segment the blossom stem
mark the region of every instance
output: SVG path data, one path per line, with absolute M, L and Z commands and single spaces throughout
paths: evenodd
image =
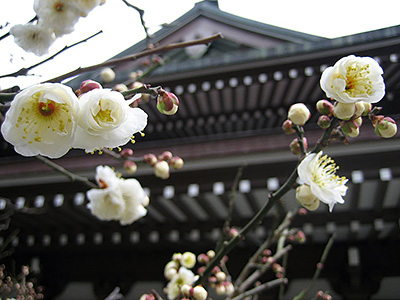
M 303 127 L 297 125 L 293 126 L 298 136 L 298 140 L 300 148 L 301 153 L 301 157 L 302 157 L 306 154 L 306 150 L 304 142 L 304 131 Z
M 145 160 L 141 157 L 142 158 L 136 157 L 129 157 L 125 158 L 120 155 L 122 154 L 119 154 L 111 150 L 104 148 L 102 149 L 103 153 L 104 153 L 118 160 L 124 160 L 122 161 L 128 160 L 136 162 L 141 162 Z
M 146 35 L 146 39 L 149 40 L 151 39 L 149 34 L 148 29 L 145 24 L 143 16 L 144 16 L 145 11 L 136 6 L 135 6 L 131 4 L 127 1 L 126 0 L 122 0 L 127 6 L 132 8 L 136 10 L 139 14 L 141 23 Z
M 76 181 L 81 182 L 87 186 L 91 188 L 98 188 L 96 184 L 92 183 L 87 177 L 80 176 L 73 173 L 67 170 L 59 165 L 44 157 L 39 155 L 35 156 L 38 160 L 39 160 L 43 162 L 48 166 L 57 171 L 68 177 L 71 181 L 75 182 Z
M 52 55 L 44 60 L 37 63 L 27 68 L 22 68 L 16 72 L 4 75 L 0 75 L 0 78 L 9 77 L 25 76 L 28 72 L 29 71 L 49 61 L 54 58 L 58 55 L 67 50 L 77 45 L 87 41 L 92 38 L 102 33 L 101 29 L 100 31 L 82 40 L 70 45 L 66 46 L 56 53 Z
M 160 86 L 153 88 L 144 85 L 140 87 L 122 92 L 121 93 L 124 97 L 125 99 L 130 98 L 135 95 L 139 93 L 149 94 L 150 95 L 154 97 L 156 97 L 158 96 L 158 92 L 161 88 Z
M 257 260 L 261 255 L 264 250 L 271 246 L 272 243 L 280 236 L 284 229 L 288 228 L 292 220 L 293 216 L 293 212 L 289 211 L 280 225 L 274 231 L 261 245 L 249 260 L 245 266 L 236 280 L 235 283 L 236 286 L 240 286 L 241 284 L 248 275 L 251 267 L 255 264 Z
M 288 278 L 279 278 L 277 279 L 276 279 L 260 285 L 252 289 L 240 294 L 237 296 L 231 299 L 232 300 L 240 300 L 259 293 L 268 289 L 272 288 L 281 284 L 286 284 L 288 280 L 286 279 Z
M 98 64 L 87 67 L 77 69 L 60 76 L 50 79 L 45 82 L 59 82 L 63 80 L 82 73 L 95 70 L 103 67 L 120 65 L 129 61 L 134 61 L 142 57 L 148 56 L 152 54 L 166 52 L 175 49 L 191 46 L 203 44 L 207 44 L 219 39 L 223 38 L 222 34 L 218 33 L 209 37 L 186 42 L 175 43 L 159 47 L 123 57 L 111 60 Z
M 268 200 L 252 219 L 239 231 L 238 235 L 235 236 L 228 241 L 224 242 L 220 250 L 216 253 L 215 257 L 211 260 L 204 271 L 200 276 L 194 285 L 200 285 L 209 275 L 214 267 L 219 264 L 220 260 L 233 249 L 236 245 L 247 233 L 258 225 L 261 221 L 264 216 L 275 204 L 279 199 L 291 189 L 297 177 L 297 168 L 295 168 L 290 176 L 282 186 L 276 191 L 268 196 Z
M 321 272 L 323 268 L 323 266 L 330 250 L 333 244 L 335 237 L 335 232 L 330 238 L 327 243 L 325 247 L 320 260 L 317 264 L 317 266 L 315 272 L 311 281 L 310 285 L 303 289 L 297 296 L 292 299 L 295 300 L 300 300 L 304 298 L 307 294 L 313 287 L 315 284 L 317 279 L 318 279 Z
M 311 153 L 317 153 L 319 152 L 326 147 L 327 147 L 330 141 L 330 137 L 332 132 L 337 126 L 339 122 L 339 119 L 332 117 L 332 119 L 330 127 L 326 129 L 323 135 L 319 140 L 315 146 L 312 150 Z

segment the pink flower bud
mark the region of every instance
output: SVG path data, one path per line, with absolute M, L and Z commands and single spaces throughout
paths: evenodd
M 332 116 L 334 111 L 334 107 L 332 103 L 327 100 L 323 99 L 324 100 L 320 100 L 316 103 L 316 107 L 317 111 L 323 115 L 330 116 Z
M 328 115 L 321 115 L 318 119 L 317 124 L 321 129 L 325 130 L 330 127 L 331 123 L 331 120 Z
M 157 157 L 154 154 L 150 153 L 149 154 L 145 154 L 143 157 L 144 161 L 148 164 L 152 166 L 156 164 L 158 160 L 157 161 Z
M 179 101 L 175 94 L 161 90 L 157 93 L 159 93 L 157 100 L 157 108 L 162 114 L 171 115 L 175 114 L 177 112 L 179 105 Z
M 304 232 L 299 230 L 296 234 L 296 238 L 300 243 L 304 243 L 306 240 L 306 236 Z
M 129 148 L 127 148 L 123 149 L 120 153 L 121 157 L 123 158 L 127 158 L 133 156 L 133 150 Z
M 348 120 L 350 121 L 341 122 L 341 128 L 344 135 L 351 137 L 357 137 L 359 134 L 359 127 L 358 123 L 352 120 Z
M 307 214 L 307 210 L 304 208 L 299 208 L 298 211 L 298 213 L 300 216 L 305 215 Z
M 311 116 L 311 114 L 306 105 L 302 103 L 297 103 L 290 106 L 288 113 L 288 119 L 291 120 L 293 124 L 297 125 L 302 126 L 308 121 Z
M 300 139 L 296 138 L 290 144 L 290 148 L 291 152 L 295 155 L 297 155 L 301 154 L 301 150 L 299 140 Z M 304 136 L 303 140 L 303 144 L 306 151 L 308 148 L 307 140 Z
M 282 125 L 282 129 L 284 132 L 284 133 L 288 135 L 293 134 L 296 132 L 294 128 L 293 130 L 293 125 L 292 121 L 291 121 L 288 119 L 284 121 Z
M 137 166 L 135 162 L 128 160 L 126 160 L 123 165 L 124 167 L 125 172 L 129 174 L 134 174 L 137 170 Z
M 102 89 L 102 85 L 99 83 L 95 81 L 88 79 L 90 80 L 83 81 L 80 86 L 79 90 L 81 95 L 90 91 L 94 89 Z
M 231 238 L 236 237 L 239 233 L 238 229 L 234 228 L 231 228 L 229 231 L 229 235 Z
M 375 128 L 375 133 L 381 137 L 386 138 L 390 138 L 394 136 L 397 132 L 397 126 L 395 121 L 391 118 L 390 117 L 376 116 L 374 120 L 373 119 L 373 124 Z
M 165 151 L 158 156 L 158 160 L 162 160 L 167 161 L 171 159 L 172 157 L 172 153 L 169 151 Z
M 116 84 L 113 88 L 113 90 L 120 92 L 123 92 L 128 90 L 128 88 L 125 84 L 119 83 L 121 84 Z
M 197 258 L 199 263 L 203 263 L 204 264 L 208 263 L 210 259 L 209 258 L 206 254 L 203 253 L 197 256 L 199 257 Z
M 171 167 L 175 169 L 181 169 L 183 167 L 184 163 L 183 159 L 179 157 L 176 156 L 171 158 L 169 164 L 170 162 Z

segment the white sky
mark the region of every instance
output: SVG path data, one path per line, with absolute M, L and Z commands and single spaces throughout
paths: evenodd
M 392 26 L 400 24 L 400 0 L 337 0 L 333 1 L 313 0 L 219 0 L 219 5 L 221 10 L 247 18 L 273 25 L 321 36 L 332 38 Z M 0 87 L 4 88 L 17 84 L 23 87 L 64 73 L 80 66 L 86 66 L 101 62 L 111 57 L 139 41 L 145 37 L 137 12 L 126 6 L 121 0 L 107 0 L 106 4 L 93 10 L 87 18 L 82 18 L 76 26 L 73 33 L 58 40 L 50 49 L 50 54 L 54 53 L 65 46 L 71 44 L 102 30 L 104 33 L 88 42 L 68 50 L 54 60 L 41 67 L 35 69 L 30 73 L 40 76 L 29 76 L 29 78 L 10 78 L 0 79 Z M 198 0 L 130 0 L 131 3 L 145 10 L 145 22 L 152 32 L 160 29 L 159 24 L 170 23 L 192 8 Z M 0 74 L 5 74 L 29 66 L 35 62 L 43 60 L 46 56 L 38 58 L 32 54 L 26 53 L 14 44 L 12 37 L 0 41 Z M 8 22 L 13 25 L 27 22 L 34 16 L 33 5 L 33 0 L 0 0 L 0 26 Z M 13 62 L 9 63 L 12 56 Z

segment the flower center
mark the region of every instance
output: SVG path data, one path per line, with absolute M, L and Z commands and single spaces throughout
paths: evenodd
M 346 179 L 345 177 L 340 177 L 336 175 L 336 172 L 339 168 L 335 163 L 333 159 L 325 155 L 319 158 L 316 166 L 312 175 L 312 180 L 321 187 L 325 187 L 329 184 L 342 185 Z
M 370 72 L 369 69 L 369 64 L 360 66 L 361 65 L 353 64 L 348 66 L 346 70 L 347 71 L 346 78 L 346 83 L 345 92 L 349 94 L 350 96 L 355 97 L 359 95 L 365 95 L 363 94 L 372 95 L 372 82 L 369 77 Z
M 65 5 L 64 7 L 64 3 L 60 2 L 56 2 L 54 5 L 54 8 L 56 12 L 60 12 L 64 11 Z
M 55 135 L 67 135 L 72 125 L 70 106 L 66 103 L 57 103 L 44 97 L 43 92 L 37 92 L 30 97 L 24 104 L 20 111 L 15 127 L 22 131 L 22 138 L 30 143 L 37 142 L 46 142 L 49 138 L 53 139 Z
M 105 189 L 109 187 L 108 186 L 104 180 L 100 179 L 97 181 L 99 181 L 99 185 L 101 189 Z
M 55 102 L 50 100 L 50 101 L 46 102 L 48 103 L 39 102 L 39 112 L 44 116 L 50 116 L 54 113 L 56 109 L 56 105 Z
M 111 116 L 111 110 L 107 109 L 105 110 L 101 110 L 97 113 L 96 118 L 98 119 L 102 122 L 112 122 L 113 120 L 113 118 Z

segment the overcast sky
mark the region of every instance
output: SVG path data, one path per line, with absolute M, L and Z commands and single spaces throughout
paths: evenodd
M 333 1 L 315 0 L 245 0 L 220 0 L 219 5 L 221 10 L 247 18 L 273 25 L 321 36 L 331 38 L 377 29 L 400 24 L 399 12 L 400 8 L 400 0 L 337 0 Z M 71 44 L 103 29 L 103 34 L 82 45 L 73 48 L 64 53 L 54 61 L 34 70 L 35 74 L 44 75 L 44 77 L 33 77 L 22 86 L 64 73 L 79 66 L 86 66 L 104 61 L 144 38 L 144 33 L 137 12 L 126 6 L 121 0 L 107 0 L 106 4 L 92 11 L 87 18 L 81 19 L 75 27 L 75 32 L 56 41 L 50 50 L 50 54 L 54 53 L 66 45 Z M 145 22 L 152 32 L 158 30 L 160 24 L 172 22 L 193 7 L 198 0 L 129 0 L 135 5 L 145 10 Z M 0 74 L 8 73 L 41 60 L 46 57 L 38 58 L 31 54 L 26 53 L 14 45 L 12 36 L 0 42 Z M 33 0 L 0 0 L 0 25 L 25 23 L 35 15 L 32 8 Z M 4 88 L 10 85 L 23 82 L 19 79 L 0 79 L 0 87 Z

